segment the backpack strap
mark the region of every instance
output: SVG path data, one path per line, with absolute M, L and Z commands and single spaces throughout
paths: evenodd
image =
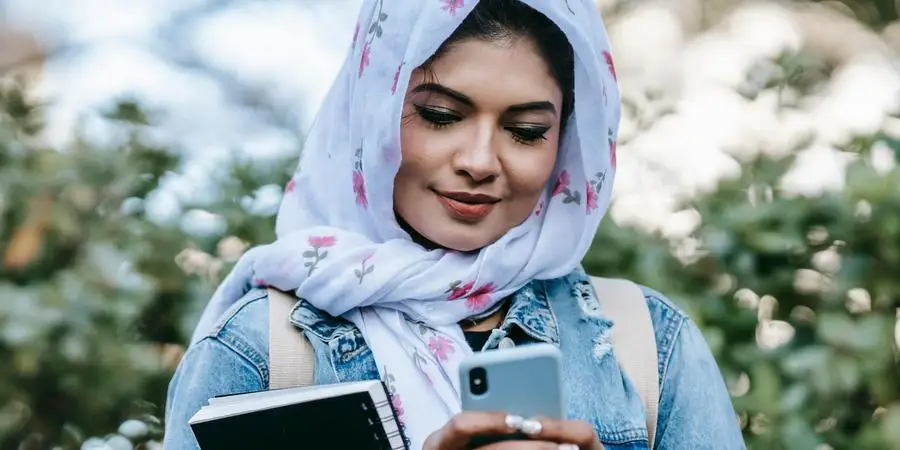
M 659 396 L 658 356 L 656 347 L 655 332 L 645 297 L 637 285 L 627 280 L 591 277 L 591 281 L 602 310 L 614 323 L 611 340 L 618 363 L 637 390 L 645 409 L 650 449 L 654 448 Z
M 272 288 L 268 288 L 269 314 L 269 390 L 276 389 L 308 386 L 314 383 L 315 357 L 314 349 L 303 332 L 297 329 L 290 321 L 291 311 L 298 301 L 296 297 Z

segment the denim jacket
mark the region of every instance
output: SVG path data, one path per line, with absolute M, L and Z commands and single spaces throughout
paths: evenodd
M 504 338 L 516 328 L 531 341 L 557 344 L 563 355 L 568 418 L 592 423 L 607 450 L 648 449 L 648 437 L 643 406 L 638 394 L 618 366 L 610 342 L 611 321 L 603 315 L 587 275 L 578 269 L 568 276 L 548 281 L 533 281 L 514 294 L 503 324 L 491 334 L 483 350 L 509 345 L 511 341 Z M 727 389 L 713 357 L 700 331 L 687 315 L 659 293 L 642 287 L 654 324 L 659 363 L 660 395 L 655 449 L 729 450 L 745 448 Z M 205 337 L 189 348 L 170 383 L 167 401 L 164 449 L 169 450 L 197 449 L 197 443 L 187 422 L 211 396 L 265 390 L 268 386 L 268 298 L 265 290 L 257 289 L 249 292 L 228 311 Z M 379 373 L 372 353 L 358 329 L 348 321 L 325 314 L 301 300 L 292 311 L 291 322 L 310 339 L 316 354 L 315 383 L 320 384 L 378 379 Z

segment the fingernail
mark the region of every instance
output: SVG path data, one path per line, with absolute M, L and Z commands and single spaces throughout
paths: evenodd
M 542 426 L 541 422 L 537 420 L 530 419 L 522 422 L 519 428 L 524 434 L 531 436 L 535 436 L 540 434 L 542 430 Z
M 520 430 L 520 432 L 524 421 L 525 421 L 523 417 L 516 415 L 510 414 L 506 416 L 505 421 L 506 425 L 510 428 Z

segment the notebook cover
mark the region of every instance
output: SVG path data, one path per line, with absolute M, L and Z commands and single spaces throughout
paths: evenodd
M 202 450 L 220 450 L 242 448 L 283 448 L 391 450 L 390 442 L 384 431 L 376 406 L 367 392 L 322 399 L 193 424 L 192 429 Z

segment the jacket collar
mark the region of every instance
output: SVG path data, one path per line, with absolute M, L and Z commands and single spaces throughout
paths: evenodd
M 559 339 L 557 320 L 550 307 L 547 293 L 544 282 L 535 280 L 527 284 L 512 296 L 509 309 L 500 328 L 507 333 L 515 326 L 519 328 L 534 339 L 543 342 L 558 345 Z M 358 331 L 351 322 L 343 318 L 332 317 L 316 308 L 304 299 L 300 299 L 291 312 L 290 320 L 296 326 L 310 333 L 322 341 L 327 342 L 344 335 Z
M 559 345 L 559 336 L 557 320 L 549 304 L 549 298 L 543 281 L 534 280 L 513 294 L 508 312 L 500 328 L 507 335 L 514 325 L 519 328 L 532 338 L 542 342 Z

